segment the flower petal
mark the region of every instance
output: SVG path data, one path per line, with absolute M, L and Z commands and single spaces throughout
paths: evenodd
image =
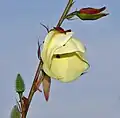
M 51 63 L 51 59 L 53 55 L 53 54 L 55 51 L 57 49 L 62 46 L 72 37 L 73 33 L 74 32 L 67 32 L 66 34 L 62 33 L 57 32 L 59 31 L 53 30 L 49 35 L 49 32 L 45 39 L 44 46 L 42 54 L 42 59 L 46 61 L 43 61 L 47 63 L 49 68 L 50 68 Z M 49 58 L 46 58 L 47 57 Z
M 43 46 L 43 49 L 41 54 L 42 60 L 46 60 L 46 51 L 48 47 L 47 46 L 49 43 L 51 38 L 54 34 L 54 32 L 52 31 L 50 31 L 45 38 Z
M 60 58 L 56 58 L 55 56 L 53 57 L 51 66 L 51 70 L 54 74 L 56 76 L 52 77 L 55 78 L 61 81 L 62 82 L 70 82 L 77 79 L 84 71 L 85 73 L 85 70 L 87 70 L 89 66 L 88 63 L 87 63 L 80 58 L 81 57 L 76 54 L 78 53 L 70 53 L 68 54 L 60 55 Z
M 83 54 L 85 52 L 85 48 L 83 44 L 78 40 L 74 38 L 71 38 L 66 44 L 59 48 L 53 53 L 56 54 L 61 54 L 70 53 L 78 51 L 81 51 Z

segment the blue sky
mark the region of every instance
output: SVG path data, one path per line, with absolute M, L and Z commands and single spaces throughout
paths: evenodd
M 73 9 L 91 6 L 92 7 L 99 7 L 106 6 L 110 14 L 109 16 L 99 20 L 95 21 L 84 22 L 79 20 L 68 22 L 66 20 L 62 26 L 67 29 L 71 28 L 73 32 L 75 32 L 74 36 L 80 39 L 86 45 L 87 49 L 87 57 L 91 66 L 88 73 L 72 83 L 64 84 L 54 80 L 52 82 L 50 97 L 48 104 L 45 102 L 43 94 L 37 93 L 34 97 L 28 114 L 28 118 L 35 118 L 39 117 L 50 118 L 56 117 L 58 118 L 65 117 L 74 118 L 72 117 L 87 118 L 120 118 L 120 73 L 119 75 L 120 56 L 119 52 L 120 48 L 119 43 L 120 32 L 119 21 L 120 21 L 119 6 L 120 2 L 118 0 L 114 1 L 106 0 L 77 0 L 73 8 Z M 38 37 L 40 37 L 40 41 L 43 41 L 46 34 L 46 32 L 44 28 L 40 26 L 40 22 L 50 26 L 51 27 L 55 26 L 68 0 L 25 0 L 0 0 L 0 76 L 1 80 L 0 85 L 1 94 L 0 101 L 0 112 L 1 118 L 5 118 L 9 117 L 12 106 L 15 104 L 15 96 L 14 85 L 17 73 L 20 72 L 25 81 L 26 85 L 26 90 L 25 95 L 27 95 L 32 82 L 37 65 L 38 61 L 36 54 Z

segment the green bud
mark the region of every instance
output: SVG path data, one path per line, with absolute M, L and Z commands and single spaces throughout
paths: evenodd
M 21 118 L 21 115 L 17 105 L 15 105 L 12 109 L 11 114 L 11 118 Z
M 16 91 L 18 94 L 22 94 L 25 90 L 25 86 L 24 81 L 21 76 L 22 75 L 18 74 L 16 80 Z

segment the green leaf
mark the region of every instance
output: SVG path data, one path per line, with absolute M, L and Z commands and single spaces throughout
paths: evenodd
M 21 118 L 21 114 L 19 110 L 17 105 L 15 105 L 12 109 L 11 114 L 11 118 Z
M 22 75 L 18 74 L 16 80 L 16 91 L 18 94 L 22 94 L 25 90 L 25 86 L 24 81 L 21 76 Z

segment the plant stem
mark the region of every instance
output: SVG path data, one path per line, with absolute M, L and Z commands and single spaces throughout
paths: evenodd
M 22 98 L 22 96 L 19 96 L 20 100 L 20 105 L 21 103 L 20 107 L 21 105 L 20 109 L 21 107 L 21 111 L 22 117 L 20 118 L 25 118 L 25 113 L 24 104 Z
M 22 113 L 22 118 L 26 118 L 28 110 L 32 100 L 34 93 L 36 92 L 34 86 L 35 88 L 35 83 L 39 76 L 40 72 L 40 71 L 42 68 L 42 61 L 40 61 L 36 72 L 35 75 L 31 88 L 28 96 L 28 100 L 27 98 L 28 102 L 27 105 L 25 107 L 25 111 L 26 112 Z M 42 76 L 41 75 L 41 77 L 42 77 Z
M 74 3 L 73 0 L 69 0 L 67 5 L 61 17 L 58 22 L 57 27 L 60 27 L 64 20 L 69 11 L 73 4 Z

